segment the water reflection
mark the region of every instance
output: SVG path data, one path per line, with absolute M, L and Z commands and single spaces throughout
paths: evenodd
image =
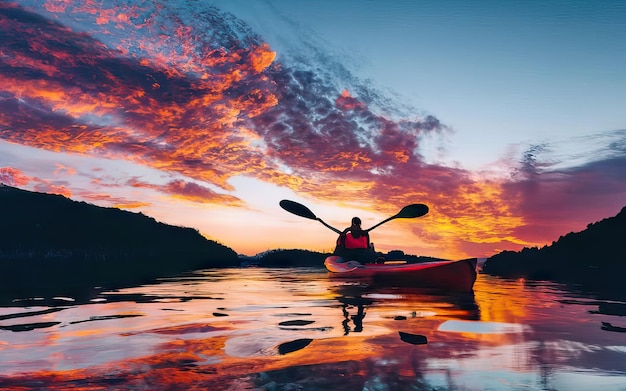
M 480 274 L 473 293 L 459 293 L 381 286 L 330 280 L 322 269 L 260 269 L 206 270 L 149 285 L 106 292 L 100 291 L 80 302 L 67 297 L 22 300 L 9 307 L 0 307 L 0 388 L 47 389 L 247 389 L 362 390 L 447 389 L 620 390 L 626 389 L 626 335 L 606 328 L 624 326 L 622 310 L 626 303 L 571 290 L 556 284 L 501 280 Z
M 342 311 L 344 318 L 342 324 L 344 331 L 344 335 L 348 335 L 350 331 L 357 332 L 363 331 L 363 319 L 365 316 L 365 306 L 371 304 L 372 300 L 364 299 L 361 296 L 352 298 L 348 297 L 339 297 L 338 299 L 342 304 Z M 356 307 L 356 314 L 350 316 L 349 310 L 354 307 Z M 351 330 L 349 323 L 353 322 L 353 327 Z
M 391 287 L 364 285 L 345 282 L 346 283 L 330 286 L 331 290 L 341 305 L 343 317 L 342 325 L 345 336 L 352 332 L 363 332 L 367 307 L 374 307 L 377 315 L 396 321 L 433 316 L 450 316 L 461 319 L 476 320 L 480 319 L 480 310 L 474 298 L 474 292 L 446 292 L 435 290 L 422 289 L 403 287 Z

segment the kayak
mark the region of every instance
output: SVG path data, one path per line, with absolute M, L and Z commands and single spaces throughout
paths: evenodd
M 352 277 L 368 279 L 374 285 L 406 286 L 436 288 L 459 291 L 472 291 L 477 275 L 476 269 L 477 263 L 477 258 L 455 261 L 439 261 L 418 263 L 394 262 L 385 260 L 380 263 L 362 263 L 351 259 L 355 258 L 364 260 L 375 257 L 374 252 L 367 256 L 344 252 L 327 257 L 324 262 L 332 277 Z M 279 205 L 288 212 L 309 219 L 317 221 L 338 234 L 343 234 L 340 230 L 331 226 L 318 217 L 307 207 L 294 201 L 286 200 L 281 200 Z M 367 229 L 366 233 L 391 220 L 401 218 L 416 218 L 426 215 L 430 209 L 424 204 L 411 204 L 404 207 L 396 214 Z M 343 254 L 346 258 L 339 256 Z
M 418 263 L 406 263 L 395 261 L 387 261 L 383 263 L 362 263 L 352 260 L 345 261 L 342 257 L 334 255 L 326 258 L 324 264 L 332 277 L 351 277 L 368 279 L 375 283 L 410 285 L 414 287 L 437 288 L 460 291 L 471 291 L 477 276 L 476 267 L 478 258 L 473 258 L 456 261 L 437 261 Z

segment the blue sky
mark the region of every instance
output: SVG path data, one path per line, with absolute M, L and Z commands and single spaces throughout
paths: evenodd
M 280 1 L 245 2 L 228 0 L 212 2 L 245 20 L 266 37 L 273 46 L 302 53 L 304 40 L 323 46 L 357 76 L 404 102 L 411 103 L 415 115 L 425 112 L 433 114 L 454 131 L 443 144 L 434 142 L 432 156 L 449 162 L 458 161 L 465 168 L 482 169 L 508 154 L 533 144 L 548 143 L 556 148 L 567 147 L 572 137 L 593 135 L 624 128 L 626 121 L 626 4 L 618 1 L 409 1 Z M 445 147 L 445 156 L 435 149 Z

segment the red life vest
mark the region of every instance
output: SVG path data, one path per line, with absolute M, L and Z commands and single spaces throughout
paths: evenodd
M 346 233 L 345 242 L 345 248 L 348 249 L 358 249 L 362 248 L 366 249 L 369 248 L 368 237 L 365 235 L 360 236 L 357 238 L 353 237 L 351 232 Z

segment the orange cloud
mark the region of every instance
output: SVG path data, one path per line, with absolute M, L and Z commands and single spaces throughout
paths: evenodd
M 18 187 L 26 186 L 32 179 L 26 175 L 20 170 L 15 168 L 9 167 L 0 167 L 0 183 L 4 184 L 9 186 Z
M 45 182 L 38 184 L 34 186 L 34 190 L 38 192 L 53 194 L 57 194 L 62 195 L 69 198 L 73 195 L 72 191 L 64 185 L 57 185 Z
M 236 197 L 228 195 L 218 194 L 211 190 L 194 183 L 189 183 L 181 180 L 177 180 L 168 183 L 165 187 L 165 191 L 174 197 L 203 203 L 218 203 L 224 205 L 240 206 L 243 205 L 242 201 Z
M 24 187 L 27 185 L 33 184 L 34 191 L 55 194 L 59 194 L 68 197 L 72 196 L 72 192 L 63 184 L 54 183 L 48 180 L 29 176 L 25 174 L 21 170 L 11 167 L 0 167 L 0 184 L 16 187 Z
M 201 48 L 205 54 L 189 49 L 179 54 L 177 43 L 157 42 L 150 36 L 122 41 L 130 45 L 124 50 L 130 53 L 139 44 L 146 55 L 140 63 L 120 59 L 115 50 L 111 50 L 81 34 L 68 32 L 66 28 L 45 21 L 37 30 L 26 22 L 1 24 L 11 31 L 16 53 L 23 61 L 7 64 L 30 74 L 9 73 L 0 75 L 3 90 L 14 97 L 3 102 L 5 108 L 17 108 L 17 114 L 3 110 L 0 120 L 10 128 L 1 135 L 6 140 L 44 149 L 127 159 L 131 161 L 213 183 L 226 189 L 232 189 L 225 181 L 234 173 L 244 173 L 271 169 L 256 147 L 249 145 L 247 138 L 241 137 L 233 126 L 234 118 L 241 115 L 251 118 L 274 106 L 277 100 L 271 92 L 273 84 L 261 73 L 272 64 L 275 55 L 265 43 L 230 51 Z M 177 32 L 181 42 L 193 42 L 193 32 L 182 28 Z M 46 77 L 37 76 L 42 64 L 46 64 Z M 169 90 L 155 89 L 154 85 L 167 85 Z M 29 50 L 20 50 L 36 46 L 36 56 Z M 172 50 L 165 57 L 163 47 Z M 24 33 L 33 31 L 30 35 L 25 40 Z M 136 28 L 142 30 L 149 28 L 142 25 Z M 121 18 L 129 23 L 131 18 Z
M 94 203 L 103 203 L 111 206 L 112 207 L 128 209 L 133 208 L 137 208 L 145 206 L 150 206 L 151 204 L 146 202 L 129 200 L 124 197 L 116 197 L 106 193 L 97 193 L 86 191 L 82 191 L 80 195 L 82 198 Z
M 362 102 L 361 102 L 354 98 L 350 95 L 349 91 L 344 89 L 341 94 L 341 96 L 337 98 L 336 103 L 337 107 L 343 110 L 348 110 L 363 109 L 367 106 Z

